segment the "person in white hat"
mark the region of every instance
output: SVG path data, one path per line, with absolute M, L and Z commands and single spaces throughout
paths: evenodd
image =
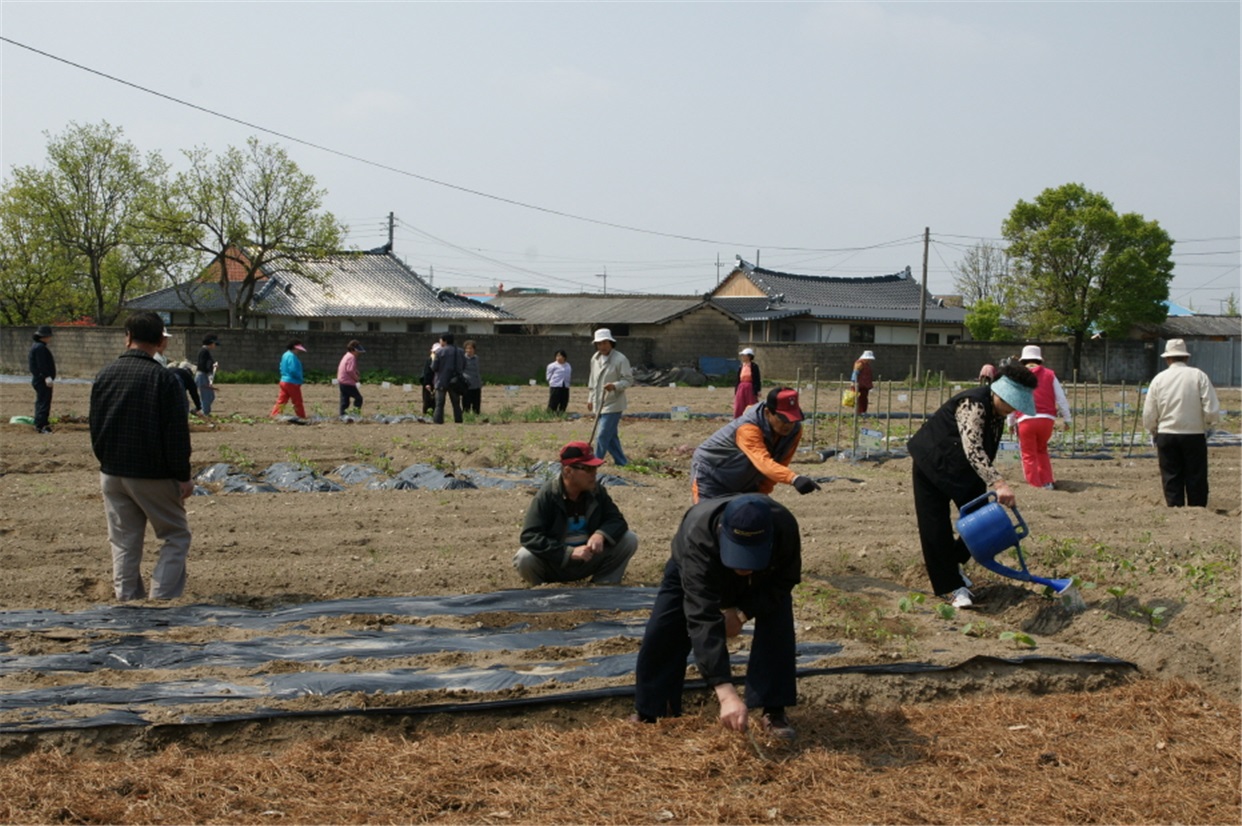
M 632 367 L 625 355 L 615 349 L 615 340 L 607 327 L 595 330 L 593 341 L 596 351 L 591 360 L 587 407 L 588 412 L 598 411 L 598 439 L 594 454 L 600 457 L 610 455 L 617 466 L 625 466 L 628 462 L 619 440 L 618 429 L 621 417 L 627 406 L 625 390 L 634 383 Z
M 1206 507 L 1209 493 L 1206 434 L 1209 427 L 1220 417 L 1220 405 L 1212 383 L 1204 372 L 1187 364 L 1190 354 L 1183 339 L 1169 339 L 1163 353 L 1167 368 L 1153 379 L 1148 389 L 1143 408 L 1143 427 L 1151 433 L 1156 447 L 1166 505 L 1173 507 Z
M 866 413 L 868 408 L 868 399 L 869 393 L 873 386 L 873 375 L 872 362 L 876 359 L 872 350 L 865 350 L 859 358 L 855 361 L 851 377 L 851 388 L 856 392 L 855 405 L 856 412 L 860 414 Z
M 1034 391 L 1035 413 L 1029 416 L 1017 410 L 1011 417 L 1017 430 L 1024 473 L 1027 482 L 1032 486 L 1050 490 L 1054 488 L 1054 478 L 1048 446 L 1059 412 L 1067 426 L 1072 420 L 1071 411 L 1063 387 L 1053 371 L 1043 365 L 1042 349 L 1037 345 L 1026 345 L 1023 349 L 1019 361 L 1038 377 L 1038 384 Z
M 747 347 L 739 352 L 740 367 L 735 377 L 735 395 L 733 403 L 733 415 L 735 419 L 741 416 L 749 407 L 757 402 L 761 386 L 761 378 L 759 366 L 754 360 L 755 354 L 753 348 Z

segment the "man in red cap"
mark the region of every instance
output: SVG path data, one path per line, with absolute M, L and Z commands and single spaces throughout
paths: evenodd
M 514 568 L 529 585 L 537 585 L 547 582 L 567 582 L 590 578 L 594 584 L 619 584 L 628 564 L 638 547 L 638 539 L 605 489 L 597 484 L 597 471 L 603 460 L 595 456 L 590 445 L 584 442 L 571 442 L 560 450 L 560 475 L 543 485 L 528 507 L 521 532 L 521 547 L 513 558 Z
M 771 390 L 765 402 L 755 404 L 710 437 L 694 451 L 691 468 L 693 502 L 743 493 L 770 494 L 777 483 L 792 484 L 801 495 L 820 490 L 820 486 L 809 477 L 795 473 L 788 468 L 801 440 L 803 414 L 799 406 L 797 391 L 786 386 Z

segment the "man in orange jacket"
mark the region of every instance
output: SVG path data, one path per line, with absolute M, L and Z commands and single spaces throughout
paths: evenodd
M 693 502 L 742 493 L 770 494 L 778 483 L 792 484 L 801 495 L 821 488 L 813 479 L 793 472 L 788 468 L 801 440 L 803 414 L 799 406 L 797 390 L 786 387 L 778 387 L 769 392 L 766 401 L 751 405 L 742 415 L 720 429 L 694 451 L 691 469 Z

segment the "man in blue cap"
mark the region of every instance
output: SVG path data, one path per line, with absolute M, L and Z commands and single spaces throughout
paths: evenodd
M 750 709 L 761 709 L 760 727 L 779 738 L 792 739 L 795 734 L 784 710 L 796 703 L 795 647 L 792 589 L 801 579 L 801 546 L 798 522 L 786 508 L 762 494 L 745 494 L 701 501 L 686 512 L 672 543 L 672 552 L 646 628 L 636 665 L 636 720 L 644 722 L 681 714 L 687 655 L 693 651 L 697 668 L 720 702 L 720 723 L 730 730 L 746 731 Z M 755 624 L 742 699 L 734 685 L 727 643 L 751 617 Z

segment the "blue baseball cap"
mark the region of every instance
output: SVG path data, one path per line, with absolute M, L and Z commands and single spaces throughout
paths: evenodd
M 718 533 L 721 561 L 726 567 L 752 571 L 766 569 L 770 563 L 774 534 L 771 500 L 765 496 L 752 494 L 736 497 L 726 506 L 719 522 Z

